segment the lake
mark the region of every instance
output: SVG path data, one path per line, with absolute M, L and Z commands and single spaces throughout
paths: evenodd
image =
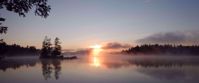
M 115 55 L 85 56 L 79 55 L 78 59 L 72 60 L 62 60 L 38 59 L 38 57 L 14 57 L 6 58 L 0 61 L 0 83 L 56 83 L 112 83 L 178 83 L 199 83 L 199 57 L 193 56 L 137 56 Z

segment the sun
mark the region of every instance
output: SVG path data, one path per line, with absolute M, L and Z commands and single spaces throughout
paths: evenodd
M 93 56 L 99 56 L 99 55 L 102 50 L 102 46 L 98 44 L 96 44 L 89 47 L 92 49 L 91 54 Z
M 101 49 L 102 46 L 98 44 L 96 44 L 91 46 L 90 47 L 90 48 L 95 49 Z

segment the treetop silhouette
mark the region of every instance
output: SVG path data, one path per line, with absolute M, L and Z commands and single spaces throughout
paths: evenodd
M 35 9 L 34 11 L 35 15 L 36 15 L 46 18 L 48 16 L 49 16 L 50 9 L 51 9 L 50 5 L 47 4 L 47 1 L 49 0 L 1 0 L 0 3 L 0 9 L 6 8 L 6 10 L 19 14 L 19 16 L 21 16 L 25 17 L 25 13 L 26 15 L 30 10 L 34 8 Z
M 10 11 L 14 13 L 16 13 L 20 16 L 21 16 L 25 17 L 28 12 L 32 9 L 34 9 L 34 12 L 36 16 L 40 16 L 46 18 L 47 18 L 48 15 L 49 17 L 49 13 L 51 9 L 50 5 L 47 4 L 47 1 L 49 0 L 0 0 L 0 9 L 4 9 L 4 8 L 8 11 Z M 2 22 L 6 20 L 5 18 L 1 17 L 0 18 L 0 34 L 6 33 L 7 32 L 7 28 L 9 28 L 4 26 L 3 27 Z
M 42 46 L 40 58 L 63 58 L 63 56 L 61 54 L 61 45 L 60 44 L 62 43 L 60 42 L 58 37 L 55 38 L 54 43 L 54 47 L 52 47 L 51 40 L 51 39 L 46 36 L 42 44 Z

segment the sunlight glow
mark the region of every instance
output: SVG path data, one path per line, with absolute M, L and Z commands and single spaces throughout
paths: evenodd
M 92 66 L 99 67 L 100 67 L 101 64 L 99 58 L 97 57 L 93 57 Z
M 101 65 L 100 58 L 99 57 L 100 53 L 102 50 L 102 46 L 97 44 L 90 46 L 91 50 L 91 55 L 90 53 L 91 57 L 90 55 L 91 59 L 91 62 L 92 60 L 91 65 L 95 67 L 100 67 Z
M 97 44 L 89 47 L 93 49 L 92 50 L 91 55 L 94 56 L 99 56 L 99 55 L 102 50 L 101 46 L 102 48 L 102 46 Z
M 97 44 L 90 46 L 90 48 L 95 49 L 101 49 L 102 46 Z

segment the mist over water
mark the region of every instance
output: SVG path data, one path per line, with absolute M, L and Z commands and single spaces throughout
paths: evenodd
M 116 55 L 110 54 L 104 55 L 95 56 L 87 55 L 84 56 L 79 54 L 78 59 L 74 60 L 68 60 L 46 59 L 38 59 L 38 57 L 8 57 L 0 61 L 0 83 L 14 83 L 12 82 L 20 83 L 33 83 L 37 82 L 42 83 L 55 83 L 53 82 L 64 83 L 68 82 L 71 83 L 89 83 L 87 82 L 94 83 L 130 83 L 134 82 L 141 83 L 157 83 L 161 82 L 166 83 L 170 82 L 171 83 L 181 82 L 186 83 L 197 83 L 199 80 L 197 79 L 199 75 L 199 57 L 195 56 L 155 56 L 157 55 L 151 56 L 146 56 L 144 55 L 136 56 Z
M 0 83 L 199 83 L 199 27 L 199 0 L 0 0 Z

